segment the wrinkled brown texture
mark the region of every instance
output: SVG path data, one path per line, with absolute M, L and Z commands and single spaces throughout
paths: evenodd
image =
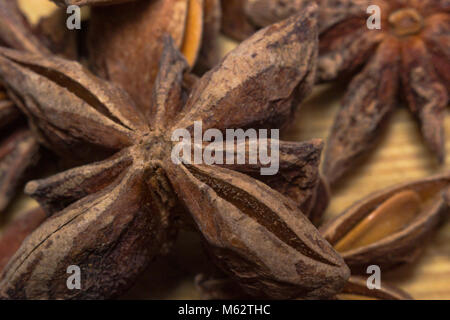
M 223 12 L 222 27 L 222 31 L 228 36 L 236 40 L 240 41 L 244 40 L 250 36 L 261 27 L 265 27 L 285 19 L 299 12 L 315 2 L 314 0 L 238 0 L 221 0 Z
M 214 128 L 238 128 L 270 126 L 277 127 L 291 117 L 296 106 L 295 99 L 299 94 L 302 98 L 312 86 L 315 73 L 314 61 L 316 57 L 315 41 L 317 36 L 313 31 L 316 26 L 314 18 L 315 14 L 314 5 L 303 11 L 303 19 L 294 24 L 281 23 L 273 25 L 257 33 L 237 48 L 228 54 L 222 62 L 202 77 L 194 89 L 184 111 L 186 114 L 177 126 L 190 128 L 195 120 L 202 118 L 200 114 L 205 115 L 215 113 L 215 117 L 209 116 L 204 117 L 203 129 Z M 228 113 L 220 112 L 228 107 Z
M 9 260 L 20 247 L 24 239 L 30 234 L 45 220 L 47 216 L 41 208 L 37 208 L 26 212 L 18 218 L 9 223 L 0 236 L 0 273 L 3 269 Z
M 347 0 L 321 1 L 320 19 L 322 23 L 320 27 L 320 50 L 318 72 L 318 81 L 328 81 L 338 79 L 358 72 L 358 68 L 363 68 L 352 80 L 329 137 L 324 172 L 330 183 L 334 184 L 340 177 L 357 163 L 375 144 L 390 113 L 399 102 L 398 96 L 402 96 L 409 107 L 418 120 L 424 140 L 432 152 L 437 155 L 438 161 L 443 162 L 445 157 L 445 142 L 443 122 L 445 108 L 448 104 L 449 98 L 450 39 L 449 35 L 450 19 L 448 1 L 418 1 L 414 0 L 398 1 L 376 1 L 369 3 L 381 6 L 381 30 L 369 30 L 366 25 L 368 1 Z M 378 93 L 364 96 L 364 91 L 370 87 Z
M 335 182 L 356 163 L 368 148 L 373 146 L 377 142 L 376 138 L 381 132 L 393 109 L 398 85 L 398 63 L 400 51 L 396 44 L 384 43 L 377 51 L 372 59 L 350 85 L 343 100 L 343 107 L 339 110 L 328 138 L 328 146 L 323 171 L 325 176 L 331 184 Z
M 39 156 L 37 139 L 32 134 L 24 125 L 21 113 L 13 101 L 11 93 L 0 84 L 0 127 L 1 131 L 0 148 L 0 212 L 3 212 L 12 200 L 18 190 L 20 185 L 25 182 L 25 174 L 28 168 L 37 162 Z M 35 31 L 22 14 L 19 8 L 16 0 L 9 0 L 0 2 L 0 45 L 7 46 L 20 50 L 24 50 L 38 54 L 48 54 L 50 51 L 39 41 L 46 37 Z
M 158 254 L 167 251 L 175 232 L 176 220 L 189 218 L 203 237 L 208 251 L 223 270 L 239 281 L 239 285 L 249 294 L 270 298 L 315 298 L 332 297 L 342 289 L 350 273 L 340 257 L 300 211 L 298 207 L 312 208 L 311 199 L 322 193 L 317 167 L 322 144 L 318 141 L 296 143 L 280 141 L 280 174 L 264 182 L 287 194 L 291 199 L 244 173 L 254 172 L 264 167 L 261 163 L 244 166 L 242 170 L 224 166 L 172 163 L 171 154 L 174 143 L 170 140 L 174 129 L 185 128 L 191 131 L 194 121 L 202 120 L 204 131 L 210 128 L 218 129 L 260 127 L 278 122 L 291 114 L 294 100 L 305 96 L 310 90 L 313 82 L 317 40 L 315 6 L 311 6 L 299 15 L 260 31 L 233 51 L 215 68 L 196 81 L 186 102 L 185 74 L 189 67 L 171 39 L 165 38 L 159 73 L 151 96 L 138 95 L 152 103 L 148 108 L 136 108 L 131 99 L 119 88 L 93 76 L 76 63 L 54 57 L 43 58 L 7 49 L 0 49 L 0 78 L 4 80 L 48 145 L 58 149 L 70 148 L 73 142 L 84 142 L 117 152 L 113 157 L 27 184 L 26 192 L 39 200 L 52 216 L 28 238 L 5 269 L 0 281 L 0 296 L 7 298 L 104 298 L 116 296 L 128 288 L 137 274 Z M 66 286 L 66 267 L 73 264 L 80 266 L 83 276 L 82 290 L 69 291 Z M 48 101 L 58 98 L 58 108 Z
M 191 67 L 195 65 L 198 55 L 201 54 L 202 62 L 200 68 L 209 68 L 218 61 L 216 41 L 219 33 L 220 10 L 219 3 L 214 0 L 157 0 L 153 1 L 137 1 L 118 5 L 102 6 L 92 8 L 89 32 L 89 46 L 90 62 L 95 72 L 102 77 L 120 85 L 128 92 L 141 110 L 146 110 L 150 108 L 151 102 L 149 98 L 158 73 L 158 66 L 163 48 L 163 37 L 167 34 L 173 38 L 177 48 L 184 54 Z M 106 4 L 113 4 L 110 0 Z
M 129 110 L 135 107 L 129 102 L 128 95 L 114 86 L 91 75 L 80 64 L 55 57 L 48 59 L 38 56 L 5 49 L 1 49 L 1 76 L 8 84 L 8 88 L 13 92 L 20 108 L 32 119 L 35 130 L 40 136 L 42 142 L 62 154 L 77 154 L 73 147 L 78 144 L 80 140 L 86 141 L 93 145 L 100 145 L 109 150 L 115 150 L 131 144 L 131 129 L 138 128 L 144 126 L 137 116 Z M 97 121 L 104 118 L 102 112 L 115 119 L 119 118 L 120 125 L 113 120 L 103 122 Z M 97 125 L 84 132 L 78 128 L 85 126 L 96 121 Z M 78 117 L 67 117 L 71 113 L 77 113 Z M 76 112 L 84 107 L 85 112 Z M 86 153 L 80 147 L 79 152 Z M 92 105 L 92 110 L 86 107 Z
M 114 297 L 126 290 L 132 282 L 130 281 L 145 268 L 154 255 L 166 241 L 168 223 L 165 210 L 158 210 L 160 199 L 153 193 L 147 191 L 145 179 L 140 168 L 132 167 L 105 189 L 81 200 L 48 220 L 27 239 L 6 268 L 3 277 L 2 294 L 11 297 L 21 297 L 46 299 L 59 298 L 101 298 Z M 69 290 L 66 285 L 66 270 L 69 265 L 78 265 L 83 271 L 83 290 Z
M 295 204 L 283 199 L 276 200 L 281 196 L 275 192 L 264 185 L 246 176 L 227 170 L 202 166 L 189 166 L 185 168 L 178 166 L 172 166 L 169 177 L 177 193 L 192 215 L 200 231 L 208 244 L 209 252 L 226 273 L 237 279 L 247 292 L 255 296 L 280 299 L 301 296 L 305 298 L 326 298 L 330 292 L 339 291 L 348 274 L 339 257 L 335 255 L 327 243 L 321 240 L 315 229 L 303 215 L 295 208 Z M 274 252 L 278 252 L 277 256 L 274 260 Z M 317 277 L 319 272 L 323 277 Z
M 105 78 L 121 85 L 131 96 L 138 106 L 144 109 L 148 109 L 151 102 L 149 98 L 158 72 L 158 65 L 163 46 L 162 38 L 166 32 L 171 35 L 179 49 L 182 45 L 188 6 L 188 0 L 158 0 L 154 1 L 139 1 L 112 6 L 93 8 L 91 14 L 91 23 L 89 31 L 89 49 L 91 63 L 96 73 Z
M 252 25 L 264 26 L 275 22 L 313 2 L 319 4 L 319 34 L 320 42 L 317 75 L 317 82 L 345 80 L 353 76 L 329 136 L 324 164 L 324 174 L 332 187 L 341 177 L 358 163 L 375 145 L 389 116 L 402 98 L 417 119 L 425 142 L 441 164 L 445 158 L 445 140 L 443 122 L 446 107 L 449 101 L 450 75 L 450 3 L 445 0 L 284 0 L 277 1 L 266 0 L 239 0 L 240 15 L 235 14 L 234 18 L 240 23 L 252 21 Z M 378 5 L 381 11 L 381 30 L 368 29 L 367 22 L 370 15 L 366 11 L 370 5 Z M 233 25 L 231 21 L 223 21 L 229 26 L 222 27 L 225 31 Z
M 448 199 L 450 183 L 450 176 L 448 173 L 392 187 L 375 193 L 356 203 L 343 213 L 320 228 L 320 232 L 333 246 L 347 234 L 363 219 L 388 200 L 405 191 L 411 191 L 418 196 L 420 205 L 417 213 L 412 220 L 407 220 L 402 228 L 368 244 L 344 250 L 341 254 L 353 273 L 365 273 L 368 265 L 378 265 L 383 270 L 387 270 L 405 263 L 409 263 L 416 259 L 424 247 L 425 242 L 438 225 L 443 216 L 447 215 L 450 209 Z M 393 214 L 402 214 L 396 209 L 384 218 L 394 221 L 395 217 L 389 217 Z
M 292 199 L 297 203 L 299 208 L 313 223 L 317 224 L 326 208 L 327 207 L 329 194 L 327 189 L 320 177 L 318 169 L 320 164 L 321 153 L 323 146 L 322 140 L 312 140 L 311 141 L 300 143 L 281 142 L 279 146 L 279 165 L 281 174 L 273 175 L 261 176 L 260 170 L 263 166 L 259 163 L 255 165 L 248 164 L 244 165 L 240 164 L 224 164 L 223 167 L 243 173 L 253 177 L 269 185 L 276 190 Z M 236 151 L 245 146 L 250 150 L 249 146 L 250 142 L 244 143 L 240 142 L 235 144 L 233 150 L 228 151 L 226 147 L 222 148 L 225 154 L 232 153 L 237 160 Z M 252 157 L 256 157 L 256 153 L 246 152 L 246 163 L 249 163 L 248 158 Z M 268 146 L 272 145 L 269 139 Z
M 0 146 L 0 212 L 5 209 L 17 192 L 18 186 L 25 182 L 24 179 L 24 175 L 27 169 L 38 161 L 39 157 L 38 153 L 39 147 L 38 143 L 29 130 L 26 129 L 16 130 L 16 131 L 5 139 L 1 141 Z

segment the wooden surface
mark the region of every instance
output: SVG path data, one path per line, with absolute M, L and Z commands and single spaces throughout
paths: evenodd
M 370 153 L 366 162 L 357 168 L 334 190 L 331 204 L 325 216 L 325 220 L 338 214 L 355 201 L 372 192 L 388 186 L 431 175 L 446 170 L 450 170 L 450 116 L 446 115 L 447 159 L 445 167 L 439 167 L 422 142 L 416 123 L 404 107 L 399 105 L 377 149 Z M 208 265 L 208 260 L 202 253 L 198 238 L 190 233 L 182 233 L 171 254 L 156 261 L 140 279 L 136 285 L 125 298 L 194 299 L 201 298 L 194 285 L 193 276 Z M 424 253 L 416 263 L 382 275 L 382 279 L 407 291 L 416 299 L 450 299 L 450 217 L 442 225 L 428 244 Z M 345 84 L 333 84 L 317 87 L 312 95 L 302 106 L 291 126 L 282 135 L 282 139 L 298 141 L 314 138 L 326 138 L 345 88 Z M 46 14 L 54 6 L 46 0 L 20 0 L 22 7 L 27 9 L 28 17 L 35 22 L 40 14 Z M 28 200 L 22 200 L 14 205 L 11 211 L 19 211 L 25 206 L 35 205 Z M 224 54 L 236 44 L 225 38 L 221 38 L 221 44 Z

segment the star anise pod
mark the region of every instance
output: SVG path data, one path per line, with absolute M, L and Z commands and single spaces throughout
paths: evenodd
M 432 0 L 418 1 L 379 1 L 374 3 L 381 7 L 381 30 L 369 30 L 366 25 L 366 5 L 357 6 L 357 1 L 339 1 L 328 7 L 324 2 L 323 20 L 327 21 L 327 17 L 336 17 L 338 12 L 342 13 L 341 17 L 331 25 L 322 27 L 318 76 L 320 80 L 332 80 L 345 74 L 354 73 L 359 66 L 363 68 L 350 84 L 341 109 L 337 115 L 329 139 L 324 168 L 324 173 L 332 185 L 372 146 L 396 104 L 400 93 L 413 113 L 419 121 L 422 134 L 427 144 L 443 163 L 445 156 L 445 136 L 443 124 L 445 108 L 448 104 L 450 83 L 449 73 L 450 67 L 450 4 L 448 0 Z M 355 9 L 346 14 L 344 8 L 352 4 Z
M 319 228 L 321 234 L 340 252 L 353 274 L 365 273 L 368 266 L 372 264 L 377 265 L 383 270 L 388 270 L 406 263 L 411 263 L 417 258 L 424 248 L 424 244 L 440 223 L 450 212 L 450 173 L 439 175 L 391 187 L 372 194 L 356 203 L 341 214 Z
M 254 127 L 291 113 L 294 100 L 310 89 L 314 72 L 310 63 L 314 61 L 316 41 L 315 24 L 315 6 L 299 15 L 260 31 L 232 52 L 217 66 L 198 80 L 188 98 L 184 93 L 183 76 L 189 65 L 167 37 L 150 108 L 141 112 L 121 89 L 88 73 L 79 64 L 55 57 L 40 57 L 5 49 L 0 50 L 0 78 L 5 79 L 9 88 L 20 94 L 22 105 L 37 126 L 56 147 L 75 140 L 84 140 L 119 152 L 106 160 L 70 170 L 49 178 L 29 183 L 25 190 L 38 200 L 52 216 L 26 240 L 5 269 L 0 282 L 1 296 L 12 298 L 97 298 L 115 296 L 123 292 L 154 256 L 167 249 L 179 214 L 191 222 L 202 235 L 207 249 L 215 261 L 250 294 L 278 298 L 295 297 L 314 298 L 327 297 L 340 291 L 348 276 L 348 270 L 342 260 L 300 211 L 295 202 L 248 175 L 264 167 L 262 163 L 230 167 L 171 162 L 171 153 L 174 143 L 170 138 L 175 129 L 185 128 L 192 132 L 195 121 L 202 120 L 203 130 Z M 280 147 L 280 173 L 277 179 L 266 181 L 281 189 L 292 190 L 290 184 L 303 180 L 295 174 L 306 153 L 315 159 L 320 146 L 317 142 L 301 143 L 277 141 Z M 83 271 L 83 291 L 67 290 L 65 277 L 67 265 L 78 265 Z M 317 172 L 317 167 L 306 162 L 306 173 Z M 58 99 L 50 104 L 47 95 Z M 251 149 L 246 148 L 245 158 L 250 156 Z M 235 149 L 225 151 L 233 154 Z
M 372 194 L 356 203 L 341 214 L 320 227 L 319 230 L 326 240 L 340 253 L 351 270 L 352 274 L 344 288 L 336 295 L 336 299 L 381 299 L 385 300 L 412 299 L 407 293 L 388 285 L 381 281 L 382 285 L 381 289 L 369 289 L 367 285 L 367 279 L 357 275 L 367 274 L 367 268 L 372 265 L 378 266 L 381 272 L 389 271 L 406 263 L 412 263 L 417 259 L 424 248 L 426 241 L 444 218 L 450 213 L 450 173 L 447 173 L 394 186 Z M 207 299 L 243 299 L 248 298 L 244 292 L 238 290 L 235 281 L 221 274 L 212 276 L 200 275 L 196 278 L 196 285 Z
M 448 104 L 450 83 L 449 73 L 450 67 L 450 1 L 443 0 L 316 0 L 320 8 L 320 45 L 317 78 L 320 82 L 346 78 L 356 74 L 350 84 L 329 136 L 324 166 L 324 174 L 332 185 L 359 160 L 375 143 L 397 102 L 401 96 L 419 122 L 422 134 L 427 145 L 437 156 L 441 163 L 445 159 L 445 135 L 443 125 L 445 108 Z M 314 0 L 244 0 L 240 5 L 243 18 L 257 26 L 263 26 L 281 20 Z M 381 29 L 369 29 L 367 25 L 368 16 L 367 9 L 372 5 L 378 5 L 381 11 Z
M 305 146 L 301 154 L 297 153 L 297 162 L 285 162 L 286 166 L 281 177 L 266 177 L 264 182 L 271 184 L 276 189 L 292 198 L 299 204 L 300 208 L 314 223 L 318 222 L 328 203 L 328 190 L 324 183 L 319 180 L 316 168 L 320 159 L 321 143 L 316 142 Z M 64 137 L 63 141 L 59 141 L 64 133 L 55 134 L 51 128 L 41 130 L 37 124 L 35 131 L 41 142 L 63 157 L 69 155 L 84 160 L 86 155 L 106 154 L 111 153 L 111 147 L 101 146 L 101 153 L 96 142 L 87 144 L 74 137 Z M 129 37 L 124 39 L 111 35 L 112 50 L 118 51 L 119 58 L 111 60 L 111 66 L 117 65 L 117 69 L 127 73 L 139 65 L 139 69 L 146 69 L 147 62 L 147 55 L 143 54 L 130 62 L 123 55 L 119 47 L 123 45 L 123 41 L 144 41 L 141 39 L 146 37 L 149 26 L 143 22 L 137 25 L 137 31 L 143 32 L 144 36 L 129 36 L 129 31 L 124 31 Z M 286 103 L 277 111 L 276 116 L 264 115 L 264 121 L 257 120 L 252 126 L 275 126 L 283 122 L 290 117 L 297 104 L 289 101 L 279 100 Z M 310 91 L 314 75 L 314 69 L 315 49 L 313 45 L 306 54 L 302 66 L 310 69 L 305 75 L 302 87 L 293 98 L 299 100 Z M 143 110 L 151 100 L 147 94 L 151 87 L 152 81 L 148 79 L 138 86 L 144 89 L 135 91 L 140 97 L 135 104 Z M 30 89 L 22 86 L 16 89 L 18 97 L 15 101 L 20 105 L 28 103 L 20 96 L 20 91 L 34 91 L 36 96 L 43 99 L 40 89 L 34 88 Z M 161 45 L 155 40 L 149 48 L 150 52 L 158 52 Z M 51 95 L 44 98 L 49 101 L 39 103 L 53 104 L 55 99 L 62 99 Z M 21 108 L 32 119 L 37 122 L 36 115 L 31 113 L 25 106 Z M 149 11 L 153 14 L 161 13 L 162 8 L 161 4 Z M 156 55 L 149 68 L 154 68 L 160 56 Z M 114 5 L 106 7 L 100 7 L 104 10 L 117 10 Z M 188 79 L 189 74 L 186 79 L 186 86 L 191 86 L 194 79 Z M 258 169 L 249 169 L 248 174 L 253 175 Z M 91 20 L 91 24 L 95 24 L 95 15 Z M 144 105 L 140 105 L 139 101 L 145 101 Z M 156 70 L 150 69 L 151 73 L 156 73 Z M 128 68 L 119 67 L 124 65 L 130 66 Z M 205 6 L 206 11 L 212 11 Z M 119 84 L 123 81 L 116 79 Z M 103 100 L 108 99 L 104 95 Z M 182 4 L 184 9 L 186 4 Z M 311 34 L 311 39 L 315 36 Z M 125 89 L 130 88 L 125 85 Z

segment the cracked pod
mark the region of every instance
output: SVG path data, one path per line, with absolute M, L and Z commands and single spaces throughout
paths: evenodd
M 414 260 L 422 250 L 424 242 L 440 222 L 442 216 L 449 213 L 449 201 L 450 174 L 444 174 L 393 187 L 376 193 L 358 202 L 334 219 L 320 228 L 322 234 L 335 248 L 341 254 L 353 273 L 365 273 L 368 266 L 374 264 L 385 270 Z

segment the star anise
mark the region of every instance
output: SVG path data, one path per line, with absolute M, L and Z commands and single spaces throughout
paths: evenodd
M 357 202 L 338 216 L 320 227 L 321 234 L 340 252 L 353 274 L 365 273 L 368 266 L 372 264 L 379 266 L 384 271 L 415 261 L 422 251 L 426 241 L 433 233 L 450 211 L 450 173 L 446 173 L 392 187 L 376 192 Z
M 317 0 L 320 7 L 320 52 L 318 66 L 318 81 L 329 81 L 344 78 L 356 74 L 350 84 L 329 137 L 324 166 L 324 174 L 332 185 L 360 159 L 374 144 L 397 103 L 399 95 L 405 100 L 411 111 L 419 121 L 422 134 L 427 145 L 437 156 L 441 163 L 445 158 L 445 135 L 443 126 L 444 112 L 449 100 L 450 75 L 450 1 L 443 0 Z M 273 1 L 269 0 L 245 0 L 241 6 L 247 20 L 257 25 L 262 26 L 275 22 L 307 4 L 312 0 Z M 378 5 L 381 11 L 381 29 L 369 29 L 367 25 L 368 16 L 367 11 L 370 5 Z
M 25 176 L 31 166 L 37 163 L 40 158 L 39 145 L 37 140 L 32 133 L 27 127 L 21 113 L 12 101 L 0 82 L 0 128 L 2 135 L 0 146 L 0 213 L 6 208 L 16 193 L 18 188 L 25 180 Z M 46 38 L 43 33 L 35 32 L 25 19 L 18 7 L 16 1 L 2 1 L 0 4 L 0 44 L 13 48 L 36 53 L 49 54 L 50 50 L 40 42 Z M 53 42 L 49 41 L 48 44 L 56 44 L 57 41 Z M 60 46 L 59 49 L 66 48 L 66 46 Z
M 412 112 L 420 122 L 421 131 L 426 143 L 443 163 L 445 156 L 445 136 L 443 124 L 444 113 L 449 100 L 450 77 L 450 2 L 445 0 L 398 1 L 375 1 L 381 8 L 381 30 L 369 30 L 366 25 L 366 16 L 367 4 L 356 1 L 342 1 L 324 2 L 321 21 L 329 21 L 333 17 L 337 17 L 333 23 L 322 26 L 318 78 L 327 81 L 351 73 L 355 73 L 358 67 L 364 66 L 350 84 L 341 109 L 337 115 L 329 139 L 324 168 L 324 172 L 331 184 L 335 182 L 372 146 L 396 104 L 400 92 Z M 344 10 L 350 5 L 354 10 Z
M 331 185 L 335 184 L 375 143 L 397 102 L 400 95 L 419 121 L 422 134 L 427 145 L 437 156 L 441 163 L 445 159 L 445 137 L 443 125 L 444 113 L 449 100 L 450 75 L 450 2 L 446 0 L 265 0 L 245 0 L 239 4 L 239 16 L 241 26 L 245 21 L 255 26 L 264 26 L 282 19 L 314 1 L 320 5 L 320 45 L 317 78 L 319 82 L 341 79 L 357 74 L 351 82 L 342 103 L 342 107 L 337 115 L 329 137 L 324 166 L 324 174 Z M 368 16 L 367 11 L 370 5 L 378 5 L 381 13 L 381 29 L 369 29 L 367 25 Z M 224 28 L 224 30 L 234 27 L 232 23 Z
M 336 299 L 412 299 L 409 295 L 400 290 L 385 284 L 379 289 L 368 290 L 367 279 L 357 275 L 367 275 L 367 268 L 373 265 L 378 266 L 383 273 L 404 264 L 414 262 L 424 249 L 426 241 L 444 218 L 450 213 L 450 173 L 447 173 L 398 185 L 376 192 L 357 202 L 341 214 L 320 227 L 319 230 L 328 242 L 340 253 L 351 270 L 352 274 L 344 288 L 336 295 Z M 220 274 L 211 276 L 200 275 L 196 277 L 196 284 L 206 299 L 237 299 L 248 298 L 244 292 L 238 290 L 237 284 L 230 278 Z
M 243 43 L 196 83 L 188 97 L 183 85 L 184 73 L 190 67 L 169 38 L 165 38 L 165 46 L 149 109 L 135 108 L 132 100 L 118 87 L 91 75 L 77 63 L 54 57 L 42 57 L 6 49 L 0 49 L 0 77 L 16 95 L 21 105 L 51 146 L 67 147 L 74 141 L 81 140 L 119 152 L 106 160 L 70 170 L 49 178 L 29 183 L 25 190 L 38 200 L 52 216 L 26 240 L 5 269 L 0 285 L 2 296 L 12 298 L 97 298 L 115 296 L 121 293 L 156 255 L 167 250 L 176 229 L 177 220 L 189 221 L 201 233 L 211 257 L 250 294 L 278 298 L 294 297 L 315 298 L 332 296 L 342 288 L 348 278 L 348 270 L 340 257 L 322 237 L 297 207 L 303 204 L 291 200 L 250 176 L 265 166 L 261 163 L 246 165 L 204 165 L 172 162 L 171 155 L 174 144 L 170 135 L 178 128 L 193 130 L 194 122 L 202 120 L 203 130 L 258 127 L 291 114 L 295 100 L 310 90 L 314 72 L 312 63 L 316 55 L 315 6 L 311 6 L 299 15 L 260 31 Z M 316 163 L 321 146 L 319 142 L 299 143 L 277 141 L 280 147 L 280 175 L 265 182 L 298 198 L 299 194 L 294 187 L 315 190 L 318 182 Z M 66 288 L 66 267 L 77 264 L 83 271 L 83 290 L 71 291 Z M 312 175 L 315 183 L 302 185 Z M 232 156 L 236 149 L 223 146 Z M 245 147 L 245 157 L 250 157 L 251 149 Z

